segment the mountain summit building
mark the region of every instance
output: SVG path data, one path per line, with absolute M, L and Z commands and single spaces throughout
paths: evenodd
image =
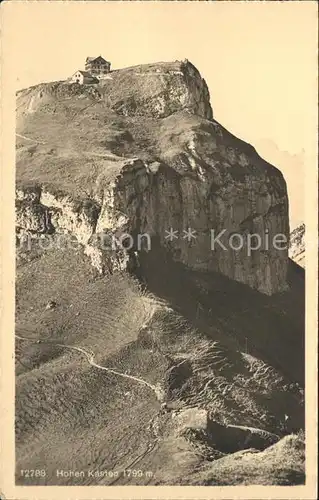
M 70 78 L 69 81 L 72 83 L 86 84 L 95 83 L 104 78 L 108 78 L 108 74 L 110 71 L 111 63 L 105 60 L 101 55 L 97 57 L 87 57 L 85 64 L 85 71 L 81 70 L 76 71 Z
M 111 63 L 105 60 L 102 56 L 97 56 L 99 57 L 88 57 L 86 58 L 85 67 L 85 71 L 89 72 L 91 75 L 99 79 L 104 77 L 104 75 L 108 74 L 110 71 Z

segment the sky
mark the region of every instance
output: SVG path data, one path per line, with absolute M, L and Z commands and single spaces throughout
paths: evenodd
M 65 79 L 78 69 L 83 69 L 86 56 L 101 55 L 111 62 L 113 69 L 150 62 L 189 59 L 198 69 L 208 84 L 215 119 L 234 134 L 257 147 L 258 152 L 270 162 L 278 161 L 277 149 L 287 153 L 285 165 L 277 165 L 283 172 L 288 184 L 293 227 L 303 220 L 303 198 L 300 194 L 304 172 L 303 165 L 310 162 L 316 143 L 314 124 L 317 98 L 317 25 L 316 2 L 63 2 L 31 1 L 6 3 L 3 16 L 3 31 L 10 49 L 10 60 L 16 74 L 17 88 L 24 88 L 40 82 Z M 289 155 L 301 159 L 299 163 L 295 161 L 289 167 Z

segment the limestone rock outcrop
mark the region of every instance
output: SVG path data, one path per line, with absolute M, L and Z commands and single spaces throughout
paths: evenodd
M 289 232 L 287 191 L 284 178 L 278 170 L 259 157 L 254 148 L 233 136 L 213 119 L 207 86 L 194 66 L 186 62 L 147 65 L 111 72 L 109 80 L 95 86 L 60 83 L 45 84 L 20 92 L 18 96 L 17 205 L 17 224 L 19 232 L 58 233 L 62 232 L 74 235 L 101 271 L 127 267 L 133 253 L 152 251 L 152 245 L 160 245 L 177 261 L 194 270 L 218 272 L 267 294 L 285 291 L 288 259 L 287 243 Z

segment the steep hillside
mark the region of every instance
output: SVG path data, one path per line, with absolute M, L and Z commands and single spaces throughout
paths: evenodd
M 288 248 L 262 244 L 257 248 L 256 239 L 289 234 L 287 191 L 283 175 L 262 159 L 251 146 L 233 136 L 214 120 L 207 87 L 194 65 L 187 61 L 139 66 L 111 72 L 109 79 L 96 85 L 81 85 L 64 82 L 45 83 L 17 93 L 17 203 L 16 362 L 16 480 L 18 484 L 301 484 L 304 480 L 303 464 L 304 300 L 304 270 L 288 258 Z M 212 232 L 222 232 L 225 246 L 234 234 L 243 241 L 242 248 L 212 246 Z M 33 479 L 19 476 L 22 468 L 44 468 L 47 474 Z
M 295 308 L 302 308 L 291 291 L 279 303 L 245 286 L 216 277 L 207 295 L 197 277 L 185 269 L 178 269 L 180 281 L 166 279 L 161 293 L 149 293 L 125 272 L 102 277 L 97 274 L 81 251 L 59 251 L 52 249 L 28 262 L 23 260 L 18 267 L 16 323 L 16 400 L 17 484 L 35 484 L 33 479 L 20 478 L 19 471 L 27 467 L 46 467 L 47 477 L 37 479 L 36 484 L 136 484 L 233 484 L 234 476 L 216 472 L 221 457 L 234 457 L 233 467 L 238 467 L 237 452 L 246 449 L 255 449 L 250 463 L 255 474 L 242 470 L 238 483 L 279 484 L 302 482 L 303 461 L 301 452 L 292 460 L 294 442 L 272 461 L 272 455 L 266 455 L 265 464 L 257 452 L 278 441 L 287 434 L 299 432 L 303 425 L 302 359 L 295 354 L 303 349 L 298 334 L 302 325 Z M 117 475 L 86 476 L 78 478 L 57 476 L 57 470 L 115 471 Z M 79 348 L 94 355 L 94 363 L 112 371 L 104 371 L 90 364 Z M 139 477 L 123 477 L 123 471 L 130 468 L 146 472 Z M 291 290 L 299 287 L 297 271 L 292 267 L 290 278 Z M 280 339 L 273 332 L 279 323 L 282 335 Z M 287 454 L 291 462 L 283 466 Z M 149 289 L 153 288 L 149 271 Z M 163 273 L 173 270 L 163 266 Z

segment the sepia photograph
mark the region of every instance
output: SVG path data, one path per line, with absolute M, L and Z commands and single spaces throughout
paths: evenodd
M 158 487 L 156 497 L 142 488 L 117 498 L 203 498 L 239 498 L 236 487 L 266 486 L 258 498 L 315 498 L 298 489 L 317 480 L 306 468 L 306 450 L 312 460 L 317 436 L 309 427 L 316 419 L 315 349 L 317 334 L 315 314 L 309 307 L 316 302 L 317 246 L 317 47 L 317 7 L 314 2 L 248 1 L 173 2 L 95 1 L 85 2 L 13 1 L 2 6 L 3 52 L 3 100 L 12 93 L 14 130 L 5 145 L 12 145 L 13 164 L 2 163 L 10 178 L 1 203 L 12 188 L 15 226 L 0 235 L 12 234 L 12 293 L 1 290 L 8 303 L 12 294 L 12 313 L 3 316 L 13 324 L 3 329 L 4 344 L 12 337 L 12 353 L 5 361 L 12 364 L 12 487 L 30 487 L 14 498 L 43 498 L 48 487 L 115 486 L 100 497 L 88 488 L 86 496 L 76 496 L 77 488 L 65 489 L 65 498 L 114 498 L 118 487 Z M 174 496 L 175 487 L 202 487 L 187 496 Z M 0 481 L 0 499 L 12 498 Z M 271 487 L 283 487 L 283 496 L 271 496 Z M 161 497 L 163 486 L 173 487 Z M 31 487 L 43 487 L 43 496 Z M 221 487 L 234 487 L 231 494 Z

